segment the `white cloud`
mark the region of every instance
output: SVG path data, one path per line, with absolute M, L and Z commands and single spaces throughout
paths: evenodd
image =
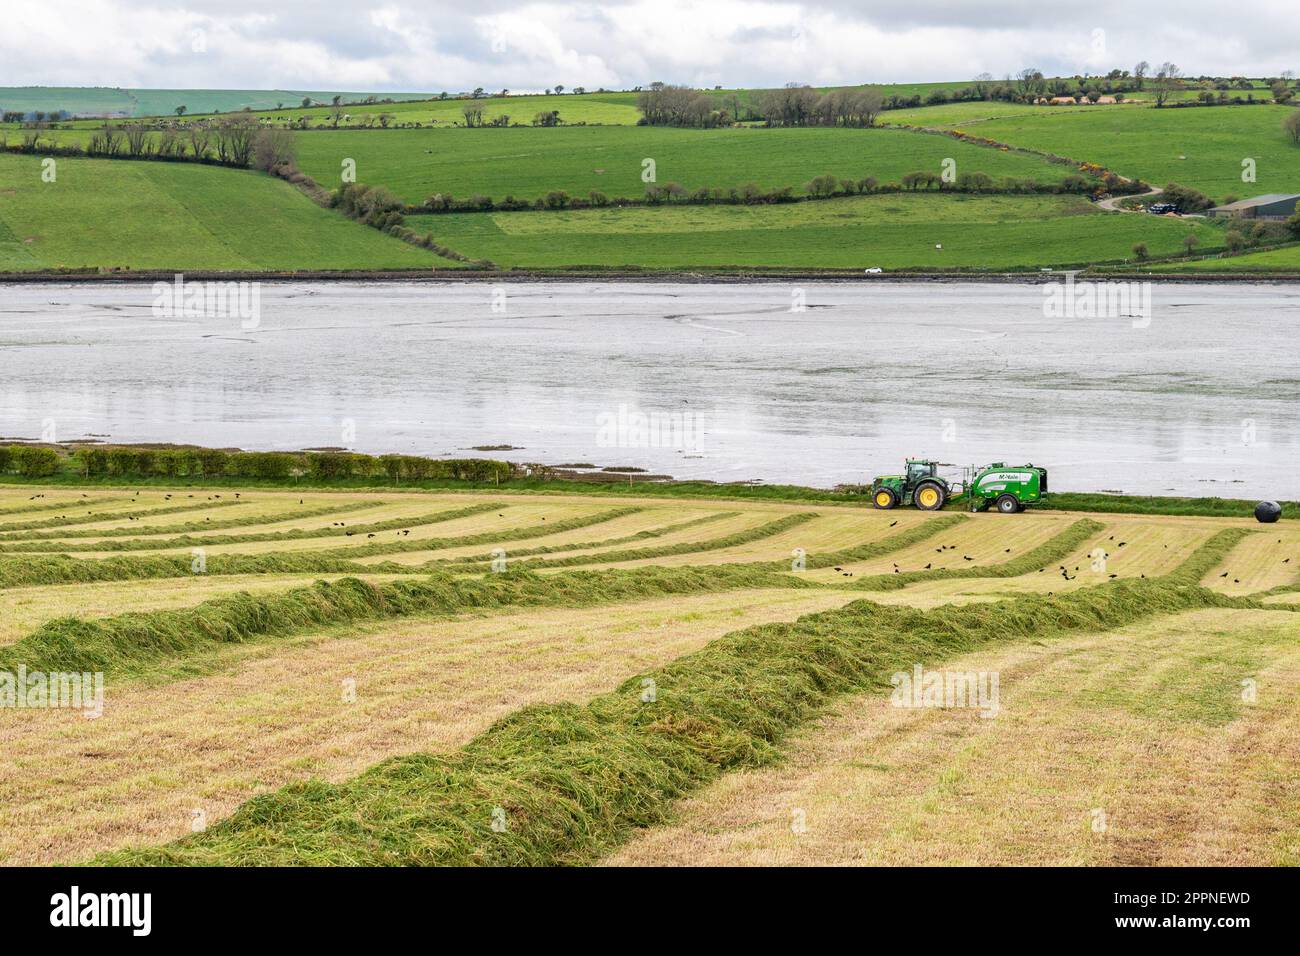
M 537 89 L 555 85 L 620 88 L 660 80 L 701 85 L 774 85 L 797 79 L 820 84 L 961 79 L 986 71 L 1000 77 L 1031 64 L 1051 73 L 1093 72 L 1171 59 L 1191 73 L 1268 75 L 1300 67 L 1300 22 L 1280 0 L 1256 2 L 1247 16 L 1224 18 L 1219 2 L 1157 0 L 1138 9 L 1115 0 L 1064 8 L 1023 0 L 981 5 L 955 0 L 914 0 L 908 4 L 817 2 L 618 0 L 604 3 L 485 0 L 475 4 L 397 0 L 354 6 L 284 0 L 273 7 L 253 0 L 7 0 L 0 28 L 0 85 L 106 85 L 110 86 L 386 90 Z

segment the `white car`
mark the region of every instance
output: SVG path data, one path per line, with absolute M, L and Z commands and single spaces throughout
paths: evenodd
M 866 268 L 865 273 L 868 274 L 879 274 L 883 272 L 883 269 L 879 267 Z

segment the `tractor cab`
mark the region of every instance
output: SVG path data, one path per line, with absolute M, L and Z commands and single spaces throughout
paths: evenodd
M 881 509 L 890 509 L 903 505 L 912 505 L 922 510 L 941 510 L 952 493 L 949 483 L 937 475 L 938 462 L 924 459 L 906 459 L 904 474 L 880 476 L 873 481 L 871 493 L 874 505 Z
M 937 473 L 937 462 L 925 460 L 909 459 L 906 464 L 907 471 L 906 475 L 907 483 L 912 486 L 927 478 L 935 477 Z

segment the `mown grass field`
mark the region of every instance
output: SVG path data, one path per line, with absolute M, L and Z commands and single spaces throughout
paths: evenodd
M 934 269 L 969 268 L 1022 269 L 1131 259 L 1133 244 L 1144 241 L 1153 256 L 1179 254 L 1186 234 L 1197 234 L 1204 252 L 1222 246 L 1222 232 L 1195 221 L 1099 212 L 1089 201 L 1075 197 L 1032 196 L 902 195 L 894 194 L 772 206 L 675 206 L 553 212 L 442 214 L 409 217 L 413 226 L 463 254 L 508 267 L 555 268 L 590 266 L 659 269 L 744 267 Z
M 1293 790 L 1300 770 L 1300 629 L 1300 532 L 1290 520 L 1266 529 L 1247 519 L 1033 511 L 1017 516 L 881 512 L 859 504 L 568 494 L 317 490 L 0 486 L 0 672 L 102 670 L 107 684 L 102 717 L 39 707 L 0 710 L 0 861 L 10 864 L 89 861 L 206 863 L 1201 862 L 1295 862 Z M 1001 714 L 889 707 L 889 674 L 915 665 L 1001 671 Z M 1094 807 L 1107 808 L 1114 826 L 1099 836 L 1087 824 Z M 1256 681 L 1258 700 L 1241 700 L 1241 680 Z
M 676 182 L 687 188 L 739 186 L 753 181 L 765 189 L 792 187 L 798 193 L 811 178 L 826 173 L 856 180 L 871 175 L 881 183 L 894 182 L 913 170 L 941 173 L 944 158 L 954 159 L 957 172 L 984 172 L 995 178 L 1016 177 L 1054 183 L 1077 170 L 1026 155 L 978 147 L 947 138 L 897 130 L 789 129 L 749 129 L 694 130 L 659 127 L 613 128 L 583 127 L 542 129 L 408 130 L 347 130 L 298 133 L 299 166 L 312 177 L 331 187 L 339 184 L 345 158 L 355 160 L 357 182 L 388 187 L 409 202 L 418 203 L 439 192 L 465 198 L 478 193 L 499 200 L 509 196 L 532 201 L 556 189 L 584 198 L 594 189 L 612 197 L 642 198 L 647 184 L 642 178 L 644 160 L 653 160 L 657 184 Z
M 283 270 L 302 269 L 417 269 L 453 267 L 453 263 L 321 208 L 288 184 L 259 173 L 186 164 L 59 158 L 54 182 L 43 182 L 41 157 L 0 153 L 0 270 L 23 271 L 71 269 Z

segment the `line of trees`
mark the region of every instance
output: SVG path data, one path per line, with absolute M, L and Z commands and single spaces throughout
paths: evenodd
M 290 130 L 261 124 L 251 117 L 233 116 L 221 120 L 196 122 L 183 126 L 169 126 L 159 130 L 143 122 L 107 123 L 91 132 L 84 147 L 76 143 L 60 144 L 45 124 L 29 124 L 22 129 L 18 151 L 119 159 L 150 159 L 212 163 L 230 166 L 258 168 L 270 172 L 295 163 L 296 142 Z M 0 133 L 0 149 L 9 149 L 7 142 Z
M 808 85 L 789 84 L 784 88 L 765 91 L 758 98 L 757 111 L 770 126 L 824 126 L 869 127 L 874 125 L 877 117 L 884 107 L 885 99 L 880 90 L 868 87 L 856 89 L 835 89 L 822 94 Z

